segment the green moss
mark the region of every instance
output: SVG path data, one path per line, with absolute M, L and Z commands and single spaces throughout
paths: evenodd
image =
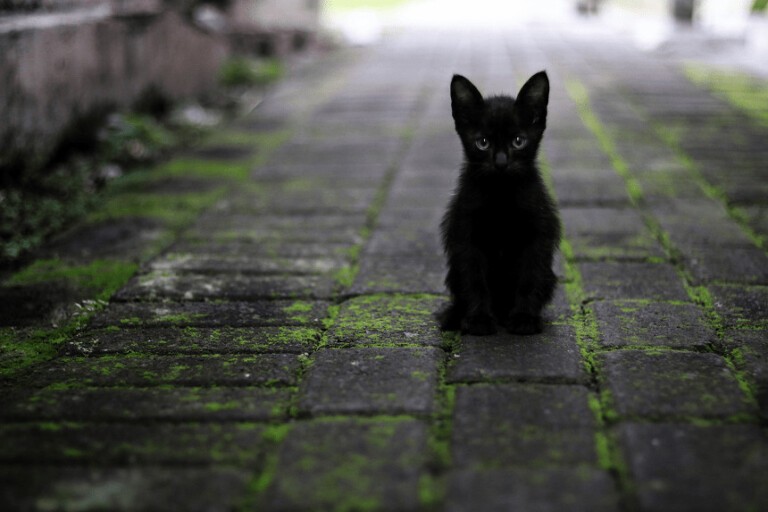
M 96 260 L 90 263 L 82 265 L 76 265 L 56 259 L 37 260 L 27 267 L 11 276 L 4 284 L 11 285 L 25 285 L 59 281 L 64 281 L 72 286 L 92 293 L 95 300 L 106 300 L 136 272 L 137 264 L 114 260 Z
M 225 187 L 219 187 L 211 191 L 180 194 L 152 194 L 144 192 L 122 193 L 106 197 L 100 208 L 89 215 L 87 221 L 95 223 L 110 219 L 126 217 L 149 217 L 159 219 L 165 222 L 172 228 L 178 228 L 188 224 L 204 209 L 212 205 L 226 193 Z
M 278 80 L 284 73 L 282 63 L 276 59 L 256 59 L 244 57 L 234 57 L 226 61 L 222 66 L 219 72 L 219 84 L 226 86 L 263 86 Z
M 768 126 L 768 81 L 756 77 L 752 75 L 731 70 L 724 70 L 710 66 L 689 63 L 683 67 L 685 75 L 694 83 L 710 90 L 747 114 L 763 125 Z

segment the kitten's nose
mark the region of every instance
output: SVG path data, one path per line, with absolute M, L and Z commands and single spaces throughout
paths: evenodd
M 495 166 L 498 168 L 505 168 L 508 162 L 507 156 L 505 152 L 498 152 L 495 156 Z

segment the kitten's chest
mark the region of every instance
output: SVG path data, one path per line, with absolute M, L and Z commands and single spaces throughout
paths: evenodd
M 535 219 L 531 212 L 519 208 L 502 205 L 479 208 L 474 214 L 472 221 L 473 242 L 480 247 L 492 252 L 505 251 L 516 251 L 530 243 L 536 236 Z

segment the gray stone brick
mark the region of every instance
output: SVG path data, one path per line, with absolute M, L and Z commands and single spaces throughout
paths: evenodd
M 659 424 L 626 424 L 618 427 L 619 439 L 631 477 L 636 487 L 640 510 L 667 512 L 686 510 L 707 511 L 742 510 L 759 510 L 768 500 L 768 489 L 764 484 L 768 476 L 768 445 L 758 427 L 753 425 L 703 426 Z
M 264 299 L 282 299 L 293 298 L 326 299 L 331 298 L 337 285 L 333 276 L 297 276 L 293 275 L 271 276 L 229 273 L 207 274 L 180 272 L 171 272 L 163 270 L 151 272 L 134 277 L 127 285 L 114 295 L 113 300 L 126 301 L 146 300 L 202 301 L 206 300 L 249 301 Z
M 641 216 L 636 210 L 628 208 L 563 208 L 561 212 L 566 234 L 572 247 L 574 256 L 579 259 L 598 260 L 614 259 L 621 260 L 645 260 L 649 258 L 663 258 L 664 254 L 659 244 L 645 225 Z
M 71 421 L 124 421 L 131 420 L 154 421 L 266 421 L 286 418 L 292 392 L 286 389 L 249 387 L 237 388 L 216 387 L 212 388 L 107 388 L 26 390 L 0 398 L 0 417 L 6 420 Z
M 308 327 L 281 326 L 279 327 L 252 327 L 248 328 L 226 327 L 219 328 L 199 327 L 168 327 L 135 329 L 135 328 L 89 330 L 67 342 L 62 350 L 62 355 L 79 356 L 87 355 L 140 353 L 165 355 L 200 354 L 262 353 L 266 352 L 303 353 L 311 351 L 320 339 L 320 330 Z
M 552 382 L 586 382 L 587 378 L 573 329 L 566 325 L 552 325 L 541 334 L 530 336 L 521 336 L 506 334 L 479 337 L 475 336 L 462 336 L 461 346 L 454 356 L 448 375 L 449 382 L 474 382 L 508 380 Z
M 685 301 L 689 299 L 682 284 L 682 280 L 671 265 L 663 264 L 632 262 L 596 262 L 578 264 L 583 279 L 583 288 L 590 298 L 598 300 L 615 300 L 642 299 L 664 301 Z
M 79 509 L 123 511 L 154 510 L 205 510 L 211 512 L 226 512 L 236 508 L 246 491 L 253 472 L 227 467 L 173 467 L 151 466 L 116 468 L 67 466 L 33 466 L 0 466 L 0 480 L 3 484 L 0 493 L 0 507 L 4 510 L 75 510 Z
M 653 353 L 631 350 L 622 350 L 598 355 L 600 365 L 600 375 L 610 393 L 617 413 L 623 417 L 662 418 L 722 418 L 754 411 L 722 357 L 711 353 L 670 352 Z
M 452 438 L 453 462 L 457 468 L 500 468 L 522 466 L 533 468 L 555 465 L 596 464 L 595 438 L 596 422 L 588 403 L 588 390 L 580 386 L 529 384 L 498 384 L 461 387 L 457 389 Z
M 337 317 L 327 336 L 331 345 L 376 346 L 420 345 L 439 346 L 444 342 L 435 315 L 445 304 L 445 299 L 437 296 L 417 295 L 375 295 L 352 298 L 342 303 Z
M 276 300 L 270 301 L 210 303 L 114 303 L 94 316 L 90 323 L 91 328 L 105 328 L 110 326 L 133 327 L 231 327 L 284 325 L 289 326 L 320 326 L 322 320 L 327 314 L 328 303 L 322 301 Z
M 279 449 L 276 476 L 262 499 L 262 509 L 275 511 L 344 509 L 353 510 L 366 508 L 387 511 L 417 510 L 419 506 L 419 481 L 427 459 L 427 426 L 421 422 L 410 420 L 357 420 L 314 421 L 295 425 Z
M 715 309 L 722 319 L 726 328 L 735 328 L 768 330 L 768 286 L 742 286 L 712 285 L 707 288 L 711 293 Z
M 154 386 L 168 384 L 193 386 L 230 385 L 236 386 L 273 384 L 294 385 L 301 363 L 299 357 L 293 354 L 250 354 L 243 355 L 153 356 L 139 357 L 107 356 L 88 358 L 60 358 L 44 366 L 35 368 L 26 378 L 29 385 L 40 386 L 56 383 L 101 386 Z
M 692 275 L 694 284 L 704 284 L 713 282 L 724 283 L 734 283 L 760 285 L 768 285 L 768 257 L 765 252 L 757 247 L 725 247 L 716 245 L 704 247 L 694 247 L 687 249 L 683 255 L 683 263 Z
M 658 346 L 678 348 L 703 348 L 716 342 L 718 337 L 709 325 L 701 309 L 693 304 L 686 304 L 638 301 L 616 301 L 612 302 L 600 301 L 592 304 L 598 323 L 600 344 L 605 347 L 644 346 Z
M 299 402 L 299 411 L 313 416 L 328 414 L 428 414 L 434 410 L 436 398 L 438 371 L 444 355 L 438 348 L 388 348 L 384 349 L 368 348 L 358 349 L 350 348 L 325 350 L 316 353 L 312 364 L 302 384 Z
M 96 424 L 57 422 L 47 423 L 21 423 L 0 425 L 0 462 L 32 463 L 39 464 L 53 463 L 72 464 L 94 463 L 103 464 L 173 464 L 193 465 L 211 463 L 257 463 L 264 454 L 263 434 L 265 427 L 251 423 L 233 424 L 176 424 L 170 423 L 148 424 L 134 424 L 112 423 Z
M 473 511 L 494 512 L 522 511 L 555 512 L 567 511 L 572 512 L 612 512 L 619 510 L 618 498 L 612 478 L 607 472 L 590 468 L 539 468 L 519 467 L 521 468 L 472 471 L 456 471 L 450 474 L 448 482 L 448 491 L 445 510 L 449 512 L 469 512 Z
M 444 280 L 445 276 L 442 257 L 434 256 L 430 258 L 421 257 L 377 256 L 375 257 L 363 257 L 358 274 L 349 292 L 354 295 L 388 293 L 410 293 L 441 294 L 445 292 Z

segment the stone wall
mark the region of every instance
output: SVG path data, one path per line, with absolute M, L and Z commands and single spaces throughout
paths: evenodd
M 130 107 L 146 92 L 151 90 L 174 99 L 197 96 L 215 85 L 217 71 L 228 54 L 226 38 L 201 31 L 160 0 L 105 1 L 91 0 L 0 0 L 0 51 L 0 120 L 0 178 L 11 168 L 44 162 L 58 142 L 63 131 L 101 111 Z

